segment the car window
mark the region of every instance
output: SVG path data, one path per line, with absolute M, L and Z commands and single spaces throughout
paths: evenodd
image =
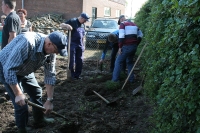
M 95 20 L 92 25 L 91 27 L 94 28 L 103 28 L 116 29 L 118 28 L 117 22 L 116 22 L 113 20 Z

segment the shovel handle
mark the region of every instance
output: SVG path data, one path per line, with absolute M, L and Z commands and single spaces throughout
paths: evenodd
M 110 102 L 100 95 L 100 94 L 93 90 L 93 92 L 103 100 L 108 104 L 110 103 Z
M 45 108 L 32 102 L 31 102 L 27 99 L 25 99 L 25 101 L 27 104 L 40 109 L 44 111 L 47 110 Z M 59 114 L 54 111 L 51 111 L 51 113 L 55 115 L 65 119 L 68 120 L 67 118 Z

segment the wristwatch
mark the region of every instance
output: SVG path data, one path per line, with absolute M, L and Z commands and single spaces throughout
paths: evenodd
M 53 98 L 47 98 L 47 101 L 51 102 L 52 104 L 53 102 Z

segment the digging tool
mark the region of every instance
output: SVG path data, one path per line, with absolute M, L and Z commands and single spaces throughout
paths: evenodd
M 67 75 L 67 79 L 71 79 L 71 72 L 69 67 L 70 65 L 70 52 L 71 38 L 71 32 L 72 31 L 68 30 L 68 64 Z
M 135 63 L 134 64 L 134 65 L 129 74 L 126 80 L 125 81 L 125 82 L 122 87 L 121 89 L 123 89 L 125 86 L 127 82 L 135 67 L 141 56 L 143 52 L 145 47 L 146 47 L 147 43 L 143 46 L 143 47 Z
M 40 109 L 44 111 L 47 110 L 45 108 L 32 102 L 31 102 L 27 99 L 25 99 L 25 101 L 27 104 Z M 62 118 L 66 120 L 68 120 L 65 116 L 61 115 L 54 111 L 51 111 L 51 114 L 55 114 L 54 115 Z
M 143 85 L 144 80 L 145 76 L 143 76 L 142 80 L 139 86 L 132 91 L 133 96 L 134 95 L 143 89 L 142 85 Z
M 116 106 L 117 105 L 116 100 L 111 102 L 110 102 L 98 93 L 97 92 L 93 90 L 94 93 L 104 101 L 105 101 L 108 106 Z

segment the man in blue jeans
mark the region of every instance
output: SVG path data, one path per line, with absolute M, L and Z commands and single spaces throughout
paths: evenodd
M 121 67 L 122 62 L 126 60 L 126 62 L 128 69 L 128 74 L 130 73 L 133 66 L 133 58 L 136 52 L 137 48 L 137 47 L 141 41 L 141 39 L 143 35 L 141 31 L 136 25 L 136 24 L 130 21 L 123 20 L 125 19 L 124 15 L 121 15 L 119 19 L 120 24 L 119 33 L 119 42 L 118 42 L 119 47 L 118 54 L 117 58 L 115 62 L 115 65 L 112 78 L 112 81 L 117 82 L 119 79 Z M 134 81 L 134 73 L 132 73 L 129 78 L 129 82 L 133 83 Z
M 0 82 L 4 84 L 5 88 L 9 95 L 11 99 L 14 106 L 15 112 L 15 121 L 18 128 L 18 133 L 27 133 L 27 129 L 26 129 L 28 121 L 28 107 L 25 101 L 26 97 L 24 91 L 30 96 L 30 100 L 35 103 L 43 107 L 47 110 L 44 112 L 40 109 L 33 107 L 33 116 L 35 124 L 40 124 L 52 122 L 54 121 L 51 119 L 44 118 L 44 113 L 46 114 L 50 113 L 53 109 L 53 102 L 52 104 L 54 90 L 55 80 L 55 67 L 56 55 L 54 54 L 60 53 L 61 56 L 67 56 L 66 43 L 66 37 L 62 32 L 55 31 L 47 36 L 43 34 L 32 32 L 26 32 L 19 35 L 15 38 L 7 45 L 0 51 Z M 46 102 L 42 105 L 42 89 L 39 85 L 35 77 L 33 72 L 42 66 L 44 66 L 45 78 L 44 80 L 47 92 L 47 97 Z
M 101 59 L 99 62 L 101 64 L 102 64 L 105 58 L 108 48 L 109 47 L 113 48 L 112 49 L 111 55 L 110 72 L 112 73 L 114 69 L 115 62 L 117 53 L 118 53 L 119 46 L 118 46 L 119 30 L 116 30 L 114 31 L 108 35 L 106 39 L 106 43 L 102 54 Z M 126 67 L 126 62 L 124 61 L 122 65 L 122 69 L 125 73 Z

